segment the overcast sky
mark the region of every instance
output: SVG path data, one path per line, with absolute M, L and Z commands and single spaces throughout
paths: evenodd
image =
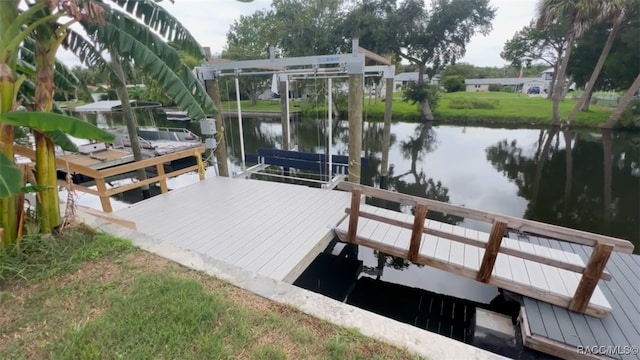
M 192 33 L 202 46 L 210 46 L 213 53 L 220 53 L 225 44 L 226 34 L 231 24 L 242 15 L 248 15 L 256 11 L 270 6 L 271 0 L 255 0 L 251 3 L 242 3 L 235 0 L 176 0 L 174 4 L 164 0 L 162 4 Z M 497 13 L 493 23 L 493 31 L 487 36 L 475 36 L 467 46 L 466 56 L 461 61 L 480 66 L 502 66 L 506 63 L 500 57 L 500 53 L 506 40 L 510 38 L 534 17 L 537 0 L 491 0 L 492 5 L 497 8 Z M 71 66 L 80 64 L 71 53 L 60 54 L 60 59 Z

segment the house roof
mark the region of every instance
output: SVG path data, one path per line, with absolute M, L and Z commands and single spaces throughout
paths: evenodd
M 395 74 L 394 80 L 399 81 L 417 81 L 419 73 L 417 72 L 404 72 L 396 75 Z M 426 75 L 425 78 L 429 78 Z
M 539 78 L 522 78 L 495 78 L 473 79 L 466 79 L 465 82 L 466 85 L 489 85 L 493 84 L 508 85 L 517 85 L 533 81 L 543 81 Z
M 76 112 L 103 112 L 122 111 L 122 105 L 121 101 L 117 100 L 109 100 L 107 101 L 98 101 L 91 103 L 75 107 L 74 110 Z M 161 103 L 157 102 L 142 101 L 136 100 L 129 100 L 133 108 L 149 108 L 162 107 Z

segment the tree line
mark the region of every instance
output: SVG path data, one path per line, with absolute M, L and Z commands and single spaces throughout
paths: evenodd
M 412 101 L 419 103 L 425 120 L 434 120 L 429 101 L 430 97 L 426 80 L 464 56 L 467 44 L 474 34 L 488 34 L 491 29 L 496 10 L 490 5 L 489 0 L 435 0 L 427 3 L 422 0 L 374 0 L 366 1 L 318 0 L 274 0 L 269 8 L 240 18 L 233 23 L 227 35 L 227 43 L 221 57 L 233 60 L 267 58 L 269 45 L 275 47 L 280 56 L 290 57 L 350 52 L 352 38 L 358 38 L 360 46 L 393 59 L 398 64 L 402 59 L 410 62 L 418 73 L 418 81 L 409 92 Z M 243 92 L 254 100 L 257 93 L 270 81 L 270 77 L 252 77 L 252 79 L 243 79 Z
M 627 91 L 610 117 L 602 127 L 612 128 L 630 103 L 640 87 L 640 54 L 637 37 L 640 31 L 640 0 L 539 0 L 537 16 L 505 43 L 501 56 L 515 66 L 520 66 L 523 61 L 539 61 L 554 68 L 554 75 L 547 95 L 552 101 L 552 115 L 554 125 L 560 124 L 559 103 L 563 99 L 569 84 L 573 82 L 584 88 L 584 92 L 565 121 L 568 125 L 574 120 L 580 110 L 587 111 L 594 91 L 601 90 Z

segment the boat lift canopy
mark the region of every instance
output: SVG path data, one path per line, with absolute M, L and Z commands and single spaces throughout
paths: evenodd
M 370 76 L 382 77 L 388 81 L 393 81 L 395 74 L 395 67 L 390 60 L 363 48 L 359 47 L 358 39 L 354 39 L 352 43 L 352 53 L 341 54 L 280 58 L 275 58 L 275 48 L 269 47 L 269 59 L 230 61 L 222 60 L 205 62 L 202 66 L 193 70 L 200 81 L 212 80 L 227 76 L 234 76 L 241 147 L 242 167 L 241 173 L 235 176 L 249 176 L 252 170 L 259 171 L 264 168 L 258 167 L 246 168 L 243 130 L 242 123 L 242 112 L 240 100 L 239 77 L 249 75 L 262 75 L 277 74 L 279 81 L 285 83 L 285 91 L 288 95 L 290 77 L 311 76 L 315 79 L 321 78 L 327 79 L 328 97 L 327 127 L 328 147 L 328 153 L 332 154 L 332 91 L 332 78 L 361 74 L 365 77 Z M 289 123 L 289 98 L 287 94 L 286 109 L 286 133 L 290 138 Z M 381 65 L 366 66 L 367 59 L 383 64 Z M 328 156 L 328 169 L 333 169 L 332 162 L 333 156 Z M 330 173 L 328 184 L 337 183 Z

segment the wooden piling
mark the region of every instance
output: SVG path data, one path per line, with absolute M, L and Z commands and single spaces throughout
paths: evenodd
M 351 73 L 349 76 L 349 97 L 348 101 L 349 107 L 349 139 L 348 148 L 349 154 L 348 177 L 348 182 L 360 183 L 361 169 L 362 136 L 363 116 L 363 73 Z
M 287 105 L 288 97 L 287 90 L 286 81 L 279 81 L 279 88 L 281 111 L 282 138 L 282 150 L 290 150 L 289 137 L 289 128 L 288 123 L 290 120 L 287 115 Z
M 215 121 L 218 134 L 216 138 L 217 144 L 214 154 L 216 158 L 218 171 L 219 175 L 222 176 L 229 177 L 228 158 L 224 133 L 224 125 L 222 119 L 222 107 L 218 79 L 216 78 L 210 80 L 205 80 L 206 91 L 214 103 L 217 110 L 215 116 Z
M 385 79 L 386 86 L 385 99 L 384 125 L 383 130 L 382 151 L 380 187 L 386 190 L 387 186 L 387 179 L 389 170 L 388 167 L 388 162 L 390 142 L 390 131 L 392 116 L 393 90 L 393 79 L 388 79 Z

